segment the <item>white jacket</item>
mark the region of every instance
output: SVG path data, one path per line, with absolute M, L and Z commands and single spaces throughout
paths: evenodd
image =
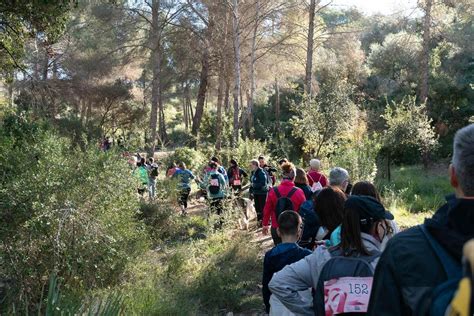
M 312 299 L 309 301 L 302 298 L 298 292 L 311 288 L 316 289 L 318 284 L 319 276 L 325 264 L 331 257 L 330 253 L 326 247 L 318 247 L 312 254 L 295 263 L 287 266 L 273 276 L 269 284 L 269 287 L 272 293 L 281 303 L 293 313 L 297 315 L 314 315 Z M 369 253 L 381 251 L 381 243 L 369 234 L 361 233 L 362 240 L 365 247 Z M 371 263 L 375 267 L 378 261 L 378 258 Z

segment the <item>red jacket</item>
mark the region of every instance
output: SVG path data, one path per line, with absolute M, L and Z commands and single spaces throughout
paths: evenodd
M 312 187 L 314 182 L 316 181 L 317 182 L 319 181 L 322 187 L 326 187 L 328 183 L 327 182 L 327 178 L 322 173 L 312 170 L 308 172 L 307 177 L 309 182 L 309 186 Z
M 263 213 L 263 219 L 262 226 L 268 226 L 271 218 L 271 224 L 272 228 L 277 228 L 278 226 L 275 210 L 277 201 L 277 197 L 273 187 L 269 192 L 265 205 Z M 302 203 L 306 201 L 305 195 L 302 189 L 297 188 L 297 191 L 292 195 L 291 199 L 294 208 L 297 213 Z M 279 186 L 278 185 L 278 190 L 281 196 L 284 197 L 288 195 L 291 190 L 295 186 L 294 182 L 287 180 L 283 180 Z

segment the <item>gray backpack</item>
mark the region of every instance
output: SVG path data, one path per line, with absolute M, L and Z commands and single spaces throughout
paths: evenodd
M 316 291 L 313 292 L 313 306 L 315 315 L 326 315 L 326 307 L 325 296 L 327 296 L 325 289 L 325 282 L 346 277 L 361 278 L 373 277 L 374 273 L 374 269 L 371 263 L 381 256 L 381 252 L 378 252 L 370 256 L 362 256 L 355 254 L 352 256 L 345 256 L 341 248 L 339 246 L 334 248 L 330 249 L 331 258 L 324 266 L 319 277 L 318 284 Z M 354 291 L 358 294 L 364 294 L 370 296 L 370 289 L 364 284 L 359 285 L 355 283 L 354 290 L 351 285 L 351 291 Z M 340 315 L 362 315 L 367 313 L 361 312 L 355 312 L 351 313 L 340 313 Z

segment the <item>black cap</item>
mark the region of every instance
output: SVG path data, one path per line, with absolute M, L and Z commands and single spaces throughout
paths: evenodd
M 376 199 L 370 196 L 353 195 L 348 198 L 345 203 L 344 207 L 352 209 L 359 211 L 361 219 L 368 219 L 379 220 L 384 219 L 393 220 L 394 218 L 393 214 L 386 210 L 382 204 Z

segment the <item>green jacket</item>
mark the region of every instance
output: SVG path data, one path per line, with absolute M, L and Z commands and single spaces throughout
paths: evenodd
M 140 183 L 144 185 L 148 185 L 149 178 L 148 175 L 147 169 L 143 166 L 137 168 L 133 171 L 133 175 L 137 178 Z

